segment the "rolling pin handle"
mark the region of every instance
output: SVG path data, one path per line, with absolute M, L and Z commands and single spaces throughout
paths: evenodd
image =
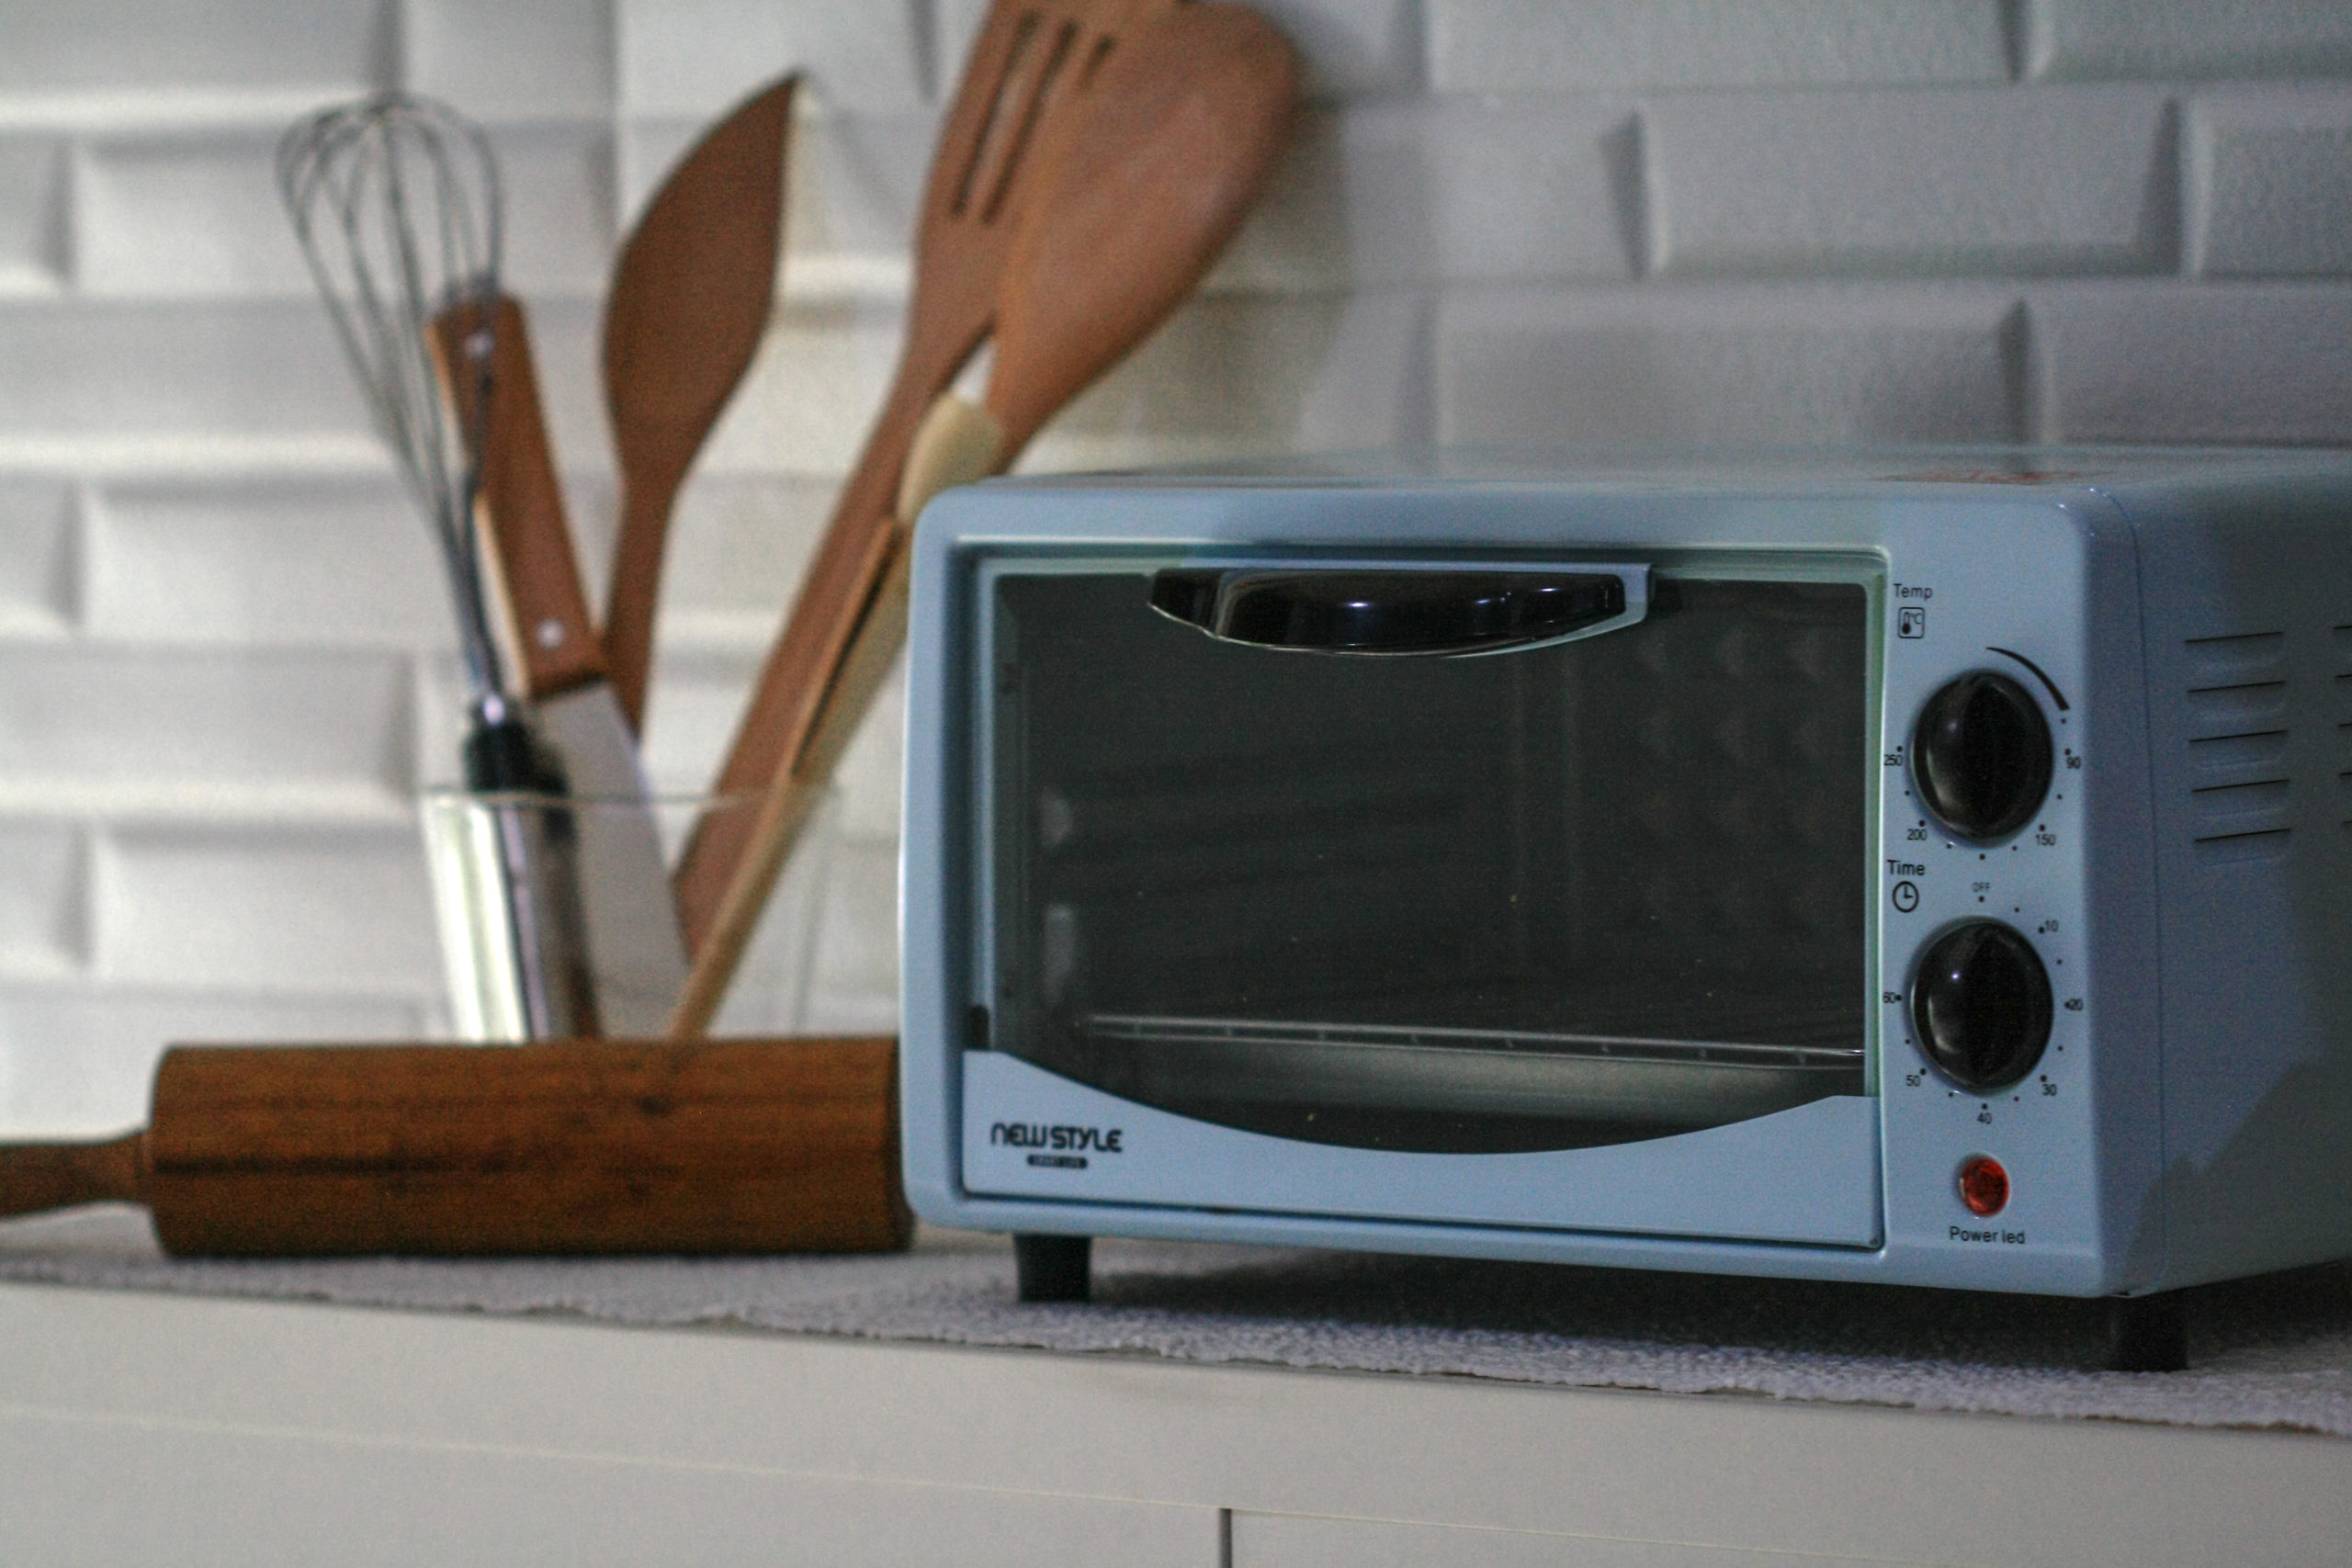
M 0 1145 L 0 1215 L 26 1214 L 98 1201 L 143 1202 L 147 1185 L 148 1163 L 146 1134 L 141 1130 L 102 1143 L 40 1143 Z

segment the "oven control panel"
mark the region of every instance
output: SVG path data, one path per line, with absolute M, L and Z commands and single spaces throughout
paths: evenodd
M 1913 727 L 1908 749 L 1911 797 L 1950 840 L 1986 847 L 2003 847 L 2042 812 L 2051 795 L 2055 755 L 2051 727 L 2030 690 L 2009 673 L 1980 669 L 1948 681 L 1928 698 Z M 2025 1078 L 2041 1060 L 2051 1034 L 2052 1005 L 2048 969 L 2027 935 L 1997 918 L 1967 919 L 1937 936 L 1921 953 L 1913 978 L 1907 1011 L 1915 1041 L 1941 1076 L 1971 1093 L 2001 1091 Z
M 2006 1264 L 2031 1273 L 2037 1255 L 2096 1246 L 2097 1176 L 2091 1165 L 2090 998 L 2086 983 L 2087 737 L 2080 694 L 2086 662 L 2075 603 L 2084 562 L 2061 535 L 2018 541 L 2018 568 L 1999 574 L 1937 566 L 1935 554 L 1896 558 L 1889 578 L 1880 858 L 1874 875 L 1881 936 L 1880 1028 L 1890 1243 L 1953 1256 L 1975 1278 L 1997 1281 Z

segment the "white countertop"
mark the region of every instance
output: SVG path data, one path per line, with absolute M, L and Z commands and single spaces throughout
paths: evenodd
M 2232 1563 L 2337 1562 L 2352 1522 L 2352 1270 L 2313 1270 L 2199 1294 L 2188 1374 L 2087 1373 L 2091 1317 L 2076 1304 L 1464 1262 L 1099 1243 L 1097 1305 L 1026 1307 L 1012 1301 L 1010 1252 L 999 1239 L 933 1232 L 911 1255 L 887 1258 L 501 1262 L 175 1263 L 159 1258 L 135 1213 L 104 1210 L 0 1225 L 0 1562 L 1023 1562 L 1666 1564 L 1828 1562 Z

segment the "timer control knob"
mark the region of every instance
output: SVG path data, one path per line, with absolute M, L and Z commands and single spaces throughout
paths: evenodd
M 2052 777 L 2053 754 L 2049 725 L 2030 694 L 2018 681 L 1993 671 L 1972 671 L 1947 683 L 1932 695 L 1918 717 L 1912 737 L 1913 773 L 1921 802 L 1928 812 L 1962 838 L 1982 841 L 2004 838 L 2025 825 L 2041 807 Z
M 1984 1091 L 2005 1088 L 2030 1072 L 2046 1049 L 2052 1025 L 2052 994 L 2045 968 L 2030 942 L 2014 929 L 1995 920 L 1974 920 L 1949 930 L 1924 952 L 1912 987 L 1911 1013 L 1917 1041 L 1940 1072 L 1965 1089 Z

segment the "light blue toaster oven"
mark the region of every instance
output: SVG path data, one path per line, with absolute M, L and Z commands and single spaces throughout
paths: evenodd
M 925 512 L 914 545 L 902 876 L 904 1153 L 910 1199 L 926 1221 L 1017 1233 L 1030 1295 L 1081 1294 L 1091 1235 L 1203 1238 L 2124 1298 L 2352 1254 L 2352 462 L 2326 453 L 1941 452 L 1541 463 L 1467 455 L 1207 477 L 1098 477 L 998 482 L 947 493 Z M 2160 1303 L 2116 1309 L 2123 1363 L 2164 1364 L 2179 1332 Z

